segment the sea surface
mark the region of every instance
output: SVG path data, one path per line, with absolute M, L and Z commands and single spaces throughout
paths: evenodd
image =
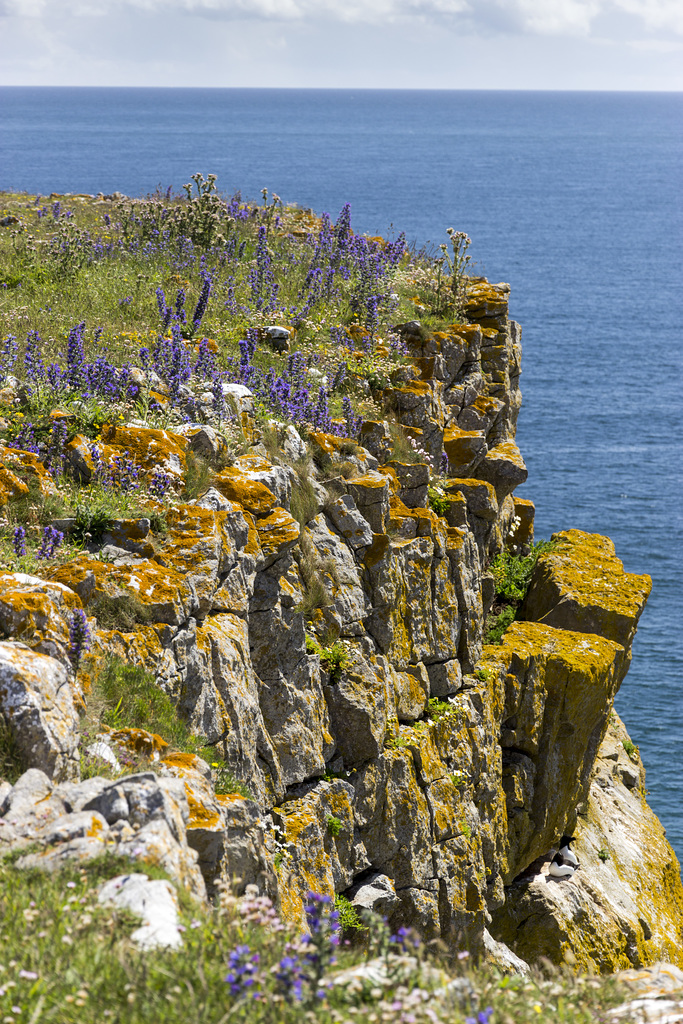
M 683 855 L 683 663 L 681 414 L 683 318 L 683 94 L 426 91 L 374 91 L 33 88 L 0 88 L 0 187 L 37 192 L 113 192 L 142 196 L 159 186 L 179 189 L 196 171 L 217 173 L 219 189 L 258 199 L 263 186 L 288 201 L 335 215 L 348 200 L 355 231 L 384 235 L 402 230 L 419 246 L 446 241 L 447 226 L 469 233 L 473 259 L 490 280 L 511 283 L 511 315 L 523 324 L 524 374 L 518 441 L 529 468 L 529 481 L 518 493 L 535 500 L 537 538 L 571 527 L 610 535 L 628 570 L 653 576 L 653 590 L 634 644 L 632 665 L 616 704 L 645 760 L 650 804 L 659 816 L 680 859 Z

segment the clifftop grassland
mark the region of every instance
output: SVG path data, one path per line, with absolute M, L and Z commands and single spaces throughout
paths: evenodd
M 678 863 L 647 803 L 643 764 L 613 708 L 651 583 L 625 571 L 609 539 L 567 528 L 546 542 L 533 542 L 534 505 L 513 493 L 528 475 L 514 436 L 520 406 L 521 328 L 508 317 L 508 287 L 469 275 L 468 237 L 450 229 L 436 254 L 412 252 L 401 235 L 391 240 L 354 235 L 348 205 L 334 219 L 285 205 L 264 190 L 261 204 L 223 197 L 198 173 L 181 196 L 0 196 L 0 930 L 0 1018 L 5 1024 L 281 1021 L 489 1024 L 631 1020 L 636 1009 L 610 1010 L 646 987 L 671 993 L 683 983 L 683 890 Z M 573 834 L 581 869 L 559 882 L 548 864 L 563 834 Z

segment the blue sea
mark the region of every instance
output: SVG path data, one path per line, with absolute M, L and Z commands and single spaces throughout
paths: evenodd
M 35 192 L 120 192 L 138 196 L 171 185 L 176 191 L 196 171 L 217 173 L 219 189 L 259 199 L 263 186 L 288 201 L 335 215 L 348 200 L 355 231 L 386 235 L 402 230 L 419 246 L 444 242 L 449 225 L 471 235 L 473 261 L 491 280 L 511 283 L 511 313 L 524 327 L 523 405 L 517 436 L 529 469 L 529 481 L 519 493 L 536 501 L 538 538 L 569 526 L 610 535 L 628 570 L 652 575 L 654 587 L 634 645 L 632 665 L 616 703 L 645 761 L 650 800 L 680 858 L 683 854 L 683 689 L 681 419 L 683 303 L 683 94 L 423 91 L 0 88 L 0 187 Z

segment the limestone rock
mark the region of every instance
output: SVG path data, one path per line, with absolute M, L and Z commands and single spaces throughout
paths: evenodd
M 602 637 L 556 629 L 539 624 L 514 622 L 504 635 L 500 645 L 486 646 L 482 665 L 493 674 L 504 700 L 500 741 L 502 748 L 528 758 L 536 770 L 518 765 L 523 774 L 516 784 L 506 783 L 509 826 L 509 869 L 512 877 L 551 847 L 557 835 L 561 835 L 572 811 L 587 795 L 590 771 L 607 724 L 607 713 L 620 679 L 625 653 L 622 646 Z
M 557 547 L 539 557 L 522 611 L 522 617 L 566 629 L 601 635 L 628 648 L 634 636 L 637 624 L 652 586 L 650 576 L 626 573 L 620 560 L 616 557 L 613 543 L 607 538 L 573 529 L 552 535 Z
M 354 549 L 366 547 L 372 543 L 373 539 L 372 529 L 366 518 L 359 512 L 351 495 L 343 495 L 326 504 L 326 514 L 347 544 Z
M 57 658 L 70 673 L 71 668 L 68 656 L 69 628 L 74 611 L 82 607 L 77 595 L 67 586 L 22 573 L 1 573 L 0 578 L 0 629 L 10 638 L 19 640 L 39 652 Z
M 78 747 L 78 718 L 74 705 L 70 676 L 62 664 L 52 657 L 32 651 L 27 645 L 12 641 L 1 641 L 0 646 L 0 711 L 6 722 L 25 766 L 42 770 L 57 781 L 79 777 Z
M 174 887 L 166 880 L 152 880 L 146 875 L 139 872 L 112 878 L 101 887 L 98 894 L 98 903 L 109 904 L 121 909 L 126 909 L 142 919 L 143 924 L 131 933 L 131 940 L 145 950 L 162 947 L 176 949 L 183 945 L 179 924 L 177 899 Z

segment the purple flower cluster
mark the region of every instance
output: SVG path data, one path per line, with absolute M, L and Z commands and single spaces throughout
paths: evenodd
M 127 451 L 121 456 L 115 456 L 110 464 L 103 461 L 97 444 L 91 447 L 90 453 L 94 468 L 93 477 L 102 487 L 123 492 L 128 492 L 139 488 L 140 467 L 129 456 Z
M 260 956 L 256 953 L 252 954 L 249 945 L 239 945 L 229 954 L 228 961 L 229 971 L 224 980 L 230 987 L 231 996 L 237 997 L 250 994 L 257 996 L 257 992 L 250 992 L 257 980 L 256 974 Z
M 48 442 L 46 453 L 44 457 L 44 465 L 56 480 L 64 472 L 65 459 L 65 447 L 67 435 L 67 427 L 64 420 L 60 419 L 53 422 L 50 438 Z
M 6 442 L 7 446 L 38 455 L 40 452 L 40 448 L 35 438 L 35 431 L 32 422 L 26 422 L 21 428 L 14 438 Z
M 21 526 L 17 526 L 14 531 L 13 540 L 13 547 L 17 557 L 23 557 L 26 553 L 26 543 L 25 545 L 26 536 L 25 529 Z
M 478 1012 L 476 1018 L 471 1016 L 465 1018 L 465 1024 L 489 1024 L 493 1013 L 493 1008 L 488 1006 L 485 1010 Z
M 172 486 L 173 478 L 163 470 L 156 468 L 153 472 L 150 479 L 148 489 L 151 494 L 159 499 L 163 499 L 168 493 Z
M 36 554 L 36 558 L 41 559 L 49 559 L 53 557 L 56 551 L 61 545 L 64 538 L 64 534 L 52 526 L 46 526 L 44 529 L 40 548 Z
M 70 641 L 69 654 L 69 658 L 73 666 L 75 671 L 77 671 L 83 652 L 89 650 L 91 645 L 91 633 L 84 610 L 78 609 L 73 613 L 69 628 L 69 637 Z

